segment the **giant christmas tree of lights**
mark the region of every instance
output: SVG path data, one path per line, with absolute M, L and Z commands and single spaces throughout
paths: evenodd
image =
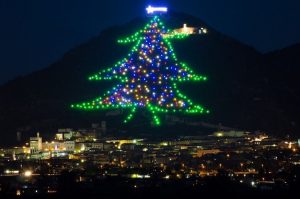
M 158 15 L 153 14 L 149 23 L 142 29 L 133 35 L 117 41 L 122 44 L 127 43 L 135 43 L 131 51 L 126 58 L 116 63 L 113 67 L 105 69 L 96 74 L 89 77 L 90 81 L 103 80 L 115 80 L 120 82 L 110 90 L 106 92 L 103 96 L 91 101 L 71 105 L 72 108 L 87 110 L 108 109 L 128 108 L 130 111 L 124 122 L 126 123 L 131 120 L 138 108 L 142 108 L 147 109 L 151 112 L 153 120 L 153 124 L 160 125 L 160 121 L 159 114 L 164 113 L 174 113 L 178 112 L 187 113 L 209 113 L 209 111 L 199 105 L 195 104 L 178 90 L 177 84 L 186 81 L 206 81 L 206 77 L 195 74 L 191 68 L 186 65 L 188 64 L 178 62 L 172 46 L 169 40 L 184 38 L 189 35 L 183 34 L 171 34 L 165 27 Z

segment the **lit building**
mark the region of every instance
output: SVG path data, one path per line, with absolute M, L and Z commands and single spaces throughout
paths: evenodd
M 58 133 L 55 135 L 55 139 L 58 140 L 62 141 L 63 140 L 69 140 L 73 138 L 74 137 L 79 136 L 79 133 L 74 131 L 72 130 L 74 129 L 67 128 L 65 129 L 58 129 Z
M 64 144 L 64 149 L 69 152 L 74 152 L 75 150 L 75 142 L 73 141 L 65 141 Z
M 74 152 L 75 148 L 75 142 L 73 141 L 53 141 L 51 142 L 44 142 L 43 145 L 43 151 L 59 151 Z
M 104 148 L 105 143 L 99 142 L 77 142 L 75 145 L 75 151 L 81 152 L 91 150 L 89 149 L 94 149 L 103 150 Z
M 42 150 L 42 137 L 39 136 L 39 133 L 37 133 L 37 137 L 30 137 L 30 153 L 33 154 L 38 152 Z
M 208 32 L 206 28 L 200 27 L 202 28 L 192 27 L 188 27 L 187 24 L 183 24 L 183 27 L 178 29 L 175 29 L 174 31 L 175 33 L 186 34 L 207 34 L 207 32 Z
M 43 150 L 46 151 L 59 151 L 64 149 L 64 143 L 60 141 L 53 141 L 51 142 L 44 142 L 43 145 Z
M 218 149 L 211 149 L 203 150 L 205 149 L 201 149 L 199 150 L 198 150 L 196 155 L 197 157 L 201 157 L 208 154 L 217 154 L 222 152 Z

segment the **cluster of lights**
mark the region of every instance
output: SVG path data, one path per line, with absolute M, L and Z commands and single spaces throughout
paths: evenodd
M 152 113 L 154 125 L 159 125 L 160 121 L 158 113 L 180 112 L 187 113 L 208 113 L 210 112 L 199 105 L 192 104 L 194 103 L 180 92 L 177 86 L 177 82 L 190 81 L 207 81 L 206 77 L 195 74 L 193 70 L 184 63 L 179 63 L 172 47 L 170 39 L 178 39 L 185 38 L 188 34 L 163 34 L 167 32 L 163 24 L 160 20 L 158 16 L 154 16 L 150 22 L 143 29 L 132 36 L 118 41 L 120 43 L 129 43 L 136 42 L 136 43 L 126 58 L 116 63 L 113 67 L 105 69 L 98 73 L 89 77 L 90 81 L 101 80 L 110 80 L 115 79 L 121 82 L 105 93 L 103 97 L 100 97 L 90 102 L 71 105 L 72 108 L 87 110 L 119 108 L 130 108 L 131 110 L 124 122 L 127 123 L 132 119 L 138 107 L 147 109 Z
M 163 35 L 164 38 L 167 39 L 183 39 L 189 36 L 191 34 L 185 33 L 180 33 L 176 32 L 172 31 L 174 32 L 169 32 Z
M 190 36 L 190 34 L 186 33 L 177 32 L 168 30 L 168 31 L 161 31 L 161 36 L 165 39 L 171 40 L 172 39 L 184 39 Z M 137 32 L 131 36 L 124 39 L 119 39 L 117 42 L 121 44 L 133 43 L 134 42 L 139 41 L 142 36 L 141 35 L 146 32 L 148 27 L 146 26 L 145 28 Z M 165 29 L 164 26 L 162 28 L 163 30 Z M 162 25 L 162 23 L 159 24 Z

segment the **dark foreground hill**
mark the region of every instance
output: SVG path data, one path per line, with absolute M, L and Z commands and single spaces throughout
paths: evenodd
M 294 135 L 299 134 L 299 89 L 298 80 L 300 61 L 299 55 L 300 51 L 299 45 L 264 55 L 252 48 L 216 31 L 197 18 L 183 14 L 171 14 L 163 19 L 169 27 L 181 27 L 183 23 L 193 26 L 203 26 L 208 27 L 208 34 L 192 36 L 184 40 L 174 41 L 174 48 L 179 59 L 187 63 L 199 73 L 209 76 L 209 81 L 202 83 L 186 83 L 181 86 L 182 91 L 195 101 L 206 106 L 212 111 L 211 115 L 190 117 L 179 114 L 179 118 L 194 124 L 204 122 L 212 124 L 222 124 L 236 129 L 253 130 L 261 130 L 284 136 L 288 134 Z M 126 129 L 131 133 L 163 133 L 167 128 L 172 133 L 188 134 L 194 131 L 201 131 L 201 127 L 197 128 L 184 124 L 177 124 L 171 128 L 164 127 L 157 129 L 145 126 L 149 121 L 146 113 L 141 115 L 146 117 L 132 123 L 130 127 L 124 127 L 121 122 L 126 115 L 110 116 L 115 113 L 99 112 L 80 112 L 69 108 L 71 103 L 91 99 L 100 95 L 116 82 L 87 82 L 87 76 L 96 72 L 100 69 L 111 66 L 117 61 L 126 56 L 131 47 L 117 44 L 117 39 L 130 34 L 144 26 L 148 18 L 134 20 L 126 25 L 113 27 L 101 32 L 98 36 L 66 53 L 60 60 L 46 68 L 26 76 L 17 78 L 0 87 L 0 131 L 1 137 L 0 144 L 6 144 L 15 140 L 16 132 L 33 133 L 38 130 L 45 134 L 62 127 L 83 127 L 102 120 L 108 121 L 108 125 L 115 132 Z

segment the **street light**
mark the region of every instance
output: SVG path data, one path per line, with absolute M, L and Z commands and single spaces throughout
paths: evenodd
M 31 177 L 32 175 L 32 171 L 28 170 L 24 172 L 24 176 L 27 177 Z

